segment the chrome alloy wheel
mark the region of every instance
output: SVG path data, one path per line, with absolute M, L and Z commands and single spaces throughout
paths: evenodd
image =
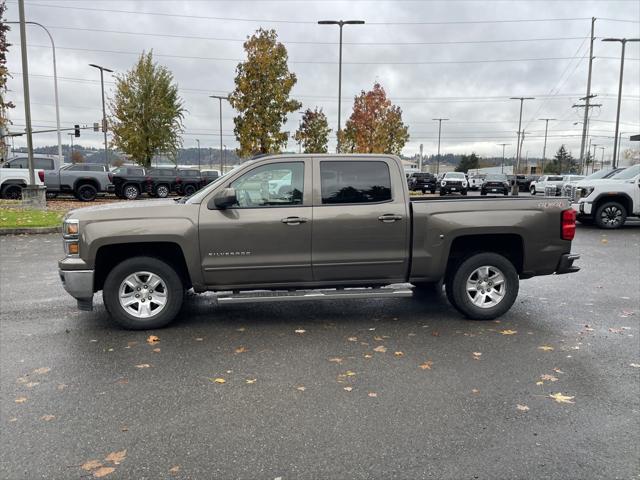
M 466 293 L 471 302 L 476 306 L 482 308 L 492 308 L 499 304 L 505 296 L 506 290 L 505 276 L 502 271 L 493 266 L 483 266 L 474 270 L 468 278 L 466 284 Z
M 621 209 L 615 205 L 610 205 L 602 210 L 601 215 L 601 220 L 603 224 L 608 226 L 615 227 L 619 226 L 622 221 L 623 213 Z
M 157 275 L 150 272 L 143 271 L 133 273 L 124 279 L 119 288 L 119 301 L 121 306 L 125 312 L 134 317 L 144 319 L 153 317 L 160 313 L 165 307 L 167 302 L 167 287 L 165 281 Z
M 124 195 L 127 199 L 134 200 L 138 197 L 139 193 L 137 187 L 133 186 L 134 185 L 130 185 L 126 187 L 125 186 Z

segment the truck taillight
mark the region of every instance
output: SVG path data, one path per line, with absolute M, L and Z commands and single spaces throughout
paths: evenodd
M 568 209 L 563 211 L 562 212 L 561 237 L 564 240 L 573 240 L 575 235 L 576 227 L 576 212 L 572 209 Z
M 38 172 L 38 176 L 41 182 L 44 182 L 44 179 L 45 175 L 43 170 L 39 170 Z

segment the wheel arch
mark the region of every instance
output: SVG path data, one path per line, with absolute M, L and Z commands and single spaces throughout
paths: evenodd
M 92 177 L 80 177 L 74 181 L 73 187 L 73 191 L 75 192 L 82 186 L 88 184 L 93 186 L 99 193 L 100 189 L 100 185 L 98 181 L 94 178 Z
M 623 192 L 615 192 L 610 193 L 605 193 L 600 195 L 595 199 L 593 203 L 593 207 L 592 211 L 595 212 L 602 204 L 607 202 L 612 201 L 619 203 L 625 208 L 627 215 L 631 214 L 633 210 L 633 202 L 631 198 L 627 193 Z

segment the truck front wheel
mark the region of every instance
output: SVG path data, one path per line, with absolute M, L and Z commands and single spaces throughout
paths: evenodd
M 488 320 L 496 318 L 507 312 L 515 301 L 519 288 L 519 280 L 517 272 L 513 264 L 507 259 L 501 255 L 493 253 L 478 253 L 464 260 L 449 277 L 446 283 L 447 297 L 454 307 L 468 318 L 476 320 Z
M 152 329 L 164 327 L 172 321 L 178 313 L 183 303 L 184 287 L 180 277 L 174 268 L 161 260 L 151 257 L 135 257 L 126 260 L 114 267 L 107 276 L 103 289 L 103 298 L 106 309 L 117 323 L 126 329 L 137 330 Z
M 625 223 L 627 214 L 625 208 L 618 202 L 612 201 L 603 203 L 596 211 L 594 219 L 597 226 L 604 229 L 613 229 L 620 228 Z

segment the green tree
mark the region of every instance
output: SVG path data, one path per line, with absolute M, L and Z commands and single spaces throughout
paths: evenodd
M 142 53 L 138 61 L 130 71 L 123 75 L 116 76 L 116 93 L 109 103 L 111 114 L 110 122 L 113 135 L 112 144 L 143 166 L 150 166 L 152 158 L 156 155 L 162 153 L 174 159 L 181 144 L 181 135 L 184 130 L 182 122 L 185 111 L 182 100 L 178 94 L 178 87 L 173 81 L 173 74 L 165 67 L 153 62 L 152 51 Z
M 399 154 L 409 138 L 408 127 L 402 122 L 402 110 L 397 106 L 392 105 L 383 87 L 377 81 L 370 92 L 361 91 L 360 95 L 355 97 L 353 111 L 345 126 L 345 130 L 338 132 L 342 152 L 369 153 L 384 153 Z
M 289 71 L 287 50 L 283 44 L 278 42 L 275 30 L 258 29 L 243 45 L 248 58 L 236 67 L 235 88 L 229 98 L 230 104 L 240 113 L 234 119 L 234 132 L 240 145 L 237 153 L 241 156 L 248 156 L 261 153 L 277 153 L 287 142 L 290 133 L 281 130 L 288 114 L 301 108 L 301 103 L 291 98 L 290 93 L 297 80 L 296 75 Z
M 331 131 L 329 127 L 327 118 L 322 109 L 315 108 L 314 110 L 308 109 L 304 112 L 299 129 L 296 132 L 294 138 L 303 148 L 305 153 L 327 153 L 328 136 Z
M 474 152 L 470 155 L 462 155 L 461 159 L 458 166 L 455 169 L 456 172 L 462 172 L 466 173 L 470 170 L 479 168 L 479 163 L 480 159 Z
M 556 174 L 569 173 L 575 173 L 578 171 L 579 167 L 577 163 L 569 151 L 567 151 L 565 146 L 561 145 L 556 154 L 553 160 L 545 165 L 545 173 L 552 173 Z M 586 158 L 587 166 L 591 163 L 593 159 L 590 152 L 587 152 Z
M 10 29 L 4 18 L 6 7 L 5 1 L 0 1 L 0 158 L 4 160 L 7 153 L 7 144 L 4 136 L 7 132 L 7 128 L 10 123 L 8 116 L 8 110 L 14 108 L 14 104 L 6 99 L 7 87 L 7 82 L 10 75 L 7 66 L 7 62 L 6 55 L 10 44 L 7 43 L 6 34 Z

